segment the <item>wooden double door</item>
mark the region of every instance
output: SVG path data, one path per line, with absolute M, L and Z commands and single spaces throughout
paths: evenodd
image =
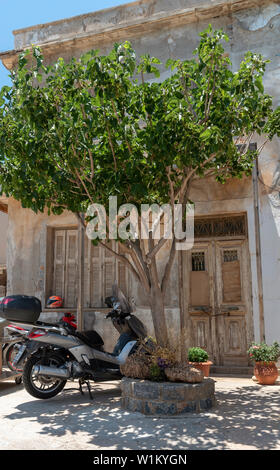
M 250 273 L 248 244 L 246 239 L 217 240 L 213 239 L 206 241 L 196 241 L 192 250 L 183 253 L 183 282 L 185 293 L 184 297 L 185 335 L 187 346 L 198 346 L 207 350 L 211 359 L 216 365 L 225 366 L 233 365 L 238 366 L 248 366 L 247 350 L 252 338 L 253 333 L 251 299 L 251 278 Z

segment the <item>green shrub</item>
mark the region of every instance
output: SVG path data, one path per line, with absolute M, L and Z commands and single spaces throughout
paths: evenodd
M 191 362 L 206 362 L 208 359 L 208 354 L 204 349 L 197 347 L 193 347 L 188 350 L 188 360 Z

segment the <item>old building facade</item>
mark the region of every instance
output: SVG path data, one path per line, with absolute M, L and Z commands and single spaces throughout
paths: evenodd
M 181 335 L 186 346 L 196 345 L 206 348 L 216 365 L 222 368 L 229 366 L 244 367 L 248 365 L 247 349 L 251 341 L 265 338 L 268 343 L 280 339 L 280 203 L 279 140 L 275 139 L 265 147 L 259 162 L 259 171 L 238 181 L 232 180 L 223 185 L 212 180 L 196 182 L 190 198 L 195 202 L 195 243 L 193 249 L 178 254 L 174 265 L 167 298 L 166 316 L 173 342 Z M 279 104 L 280 53 L 278 47 L 280 36 L 280 1 L 176 0 L 169 2 L 162 0 L 145 0 L 102 11 L 15 31 L 15 49 L 1 54 L 0 58 L 7 68 L 15 67 L 19 52 L 34 43 L 41 46 L 46 60 L 50 63 L 60 56 L 69 59 L 91 49 L 99 49 L 103 54 L 110 50 L 114 42 L 130 41 L 138 54 L 148 53 L 161 59 L 164 64 L 168 58 L 190 58 L 199 40 L 199 33 L 211 23 L 214 28 L 223 28 L 230 38 L 226 48 L 235 70 L 248 50 L 262 54 L 270 60 L 264 80 L 265 90 L 274 97 L 275 106 Z M 9 219 L 7 256 L 8 272 L 8 293 L 21 293 L 38 296 L 44 304 L 50 294 L 62 295 L 66 309 L 75 309 L 77 300 L 77 221 L 71 213 L 65 213 L 60 216 L 49 216 L 22 209 L 19 202 L 2 197 L 2 203 L 8 207 Z M 120 262 L 99 247 L 93 247 L 86 239 L 85 262 L 85 291 L 84 306 L 87 312 L 86 325 L 97 329 L 105 338 L 108 349 L 112 348 L 116 337 L 104 320 L 104 297 L 110 293 L 112 284 L 115 279 L 134 302 L 136 311 L 153 332 L 149 310 L 141 288 Z M 159 255 L 159 263 L 164 265 L 165 255 L 163 250 Z

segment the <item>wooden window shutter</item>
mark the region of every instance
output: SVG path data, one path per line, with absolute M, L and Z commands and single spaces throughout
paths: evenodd
M 127 294 L 127 270 L 125 266 L 121 261 L 117 260 L 116 256 L 104 247 L 100 246 L 95 246 L 91 244 L 91 280 L 90 284 L 91 294 L 91 307 L 106 307 L 105 302 L 105 298 L 112 295 L 112 287 L 115 281 L 117 281 L 119 286 L 126 296 Z M 115 241 L 108 242 L 108 246 L 115 251 L 118 249 Z
M 112 294 L 112 287 L 116 279 L 116 258 L 113 253 L 112 253 L 108 250 L 105 248 L 103 248 L 104 252 L 104 276 L 103 280 L 104 284 L 104 297 L 103 302 L 105 298 L 105 297 L 113 295 Z M 115 242 L 111 241 L 109 242 L 108 243 L 109 247 L 115 250 Z
M 105 307 L 105 297 L 112 295 L 112 286 L 116 280 L 124 295 L 128 295 L 128 274 L 127 269 L 124 263 L 116 258 L 116 256 L 105 248 L 101 246 L 96 246 L 85 236 L 84 280 L 84 308 Z M 58 295 L 62 297 L 66 308 L 75 308 L 77 304 L 78 257 L 78 231 L 75 229 L 54 230 L 53 268 L 52 295 Z M 109 245 L 114 251 L 119 250 L 121 253 L 121 244 L 117 245 L 115 241 L 110 241 Z
M 65 262 L 66 266 L 65 273 L 65 292 L 64 305 L 67 307 L 75 307 L 77 303 L 77 283 L 78 261 L 78 234 L 77 230 L 67 230 L 66 235 L 66 257 Z
M 127 296 L 128 294 L 128 275 L 127 268 L 124 262 L 117 260 L 117 281 L 119 286 L 123 293 Z M 119 243 L 118 246 L 118 253 L 120 254 L 124 254 L 121 243 Z
M 91 291 L 91 307 L 101 307 L 103 302 L 102 285 L 103 272 L 102 259 L 102 252 L 103 248 L 99 246 L 95 246 L 90 242 L 91 247 L 90 251 L 91 255 L 91 281 L 90 285 Z
M 54 265 L 53 282 L 53 286 L 51 295 L 56 295 L 60 296 L 64 299 L 64 282 L 65 260 L 65 234 L 66 234 L 65 230 L 56 230 L 54 237 Z
M 91 277 L 92 279 L 91 270 L 92 266 L 91 259 L 91 242 L 85 234 L 85 240 L 84 247 L 85 245 L 84 251 L 85 249 L 84 258 L 84 307 L 90 307 L 91 305 Z

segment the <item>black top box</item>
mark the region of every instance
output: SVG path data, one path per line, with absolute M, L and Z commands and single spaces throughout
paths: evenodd
M 7 296 L 1 299 L 0 308 L 0 317 L 5 318 L 6 320 L 23 323 L 35 323 L 38 319 L 42 310 L 41 301 L 37 298 L 32 296 L 20 295 L 10 295 L 12 296 Z

